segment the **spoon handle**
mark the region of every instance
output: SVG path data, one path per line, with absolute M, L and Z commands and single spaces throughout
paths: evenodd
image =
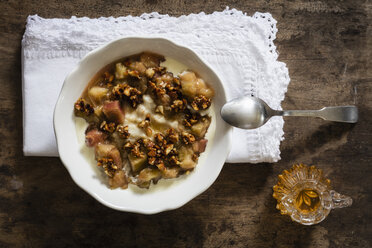
M 276 115 L 285 116 L 303 116 L 318 117 L 324 119 L 324 120 L 340 122 L 355 123 L 358 121 L 358 110 L 356 106 L 337 106 L 335 107 L 325 107 L 319 110 L 290 110 L 278 111 L 277 110 Z

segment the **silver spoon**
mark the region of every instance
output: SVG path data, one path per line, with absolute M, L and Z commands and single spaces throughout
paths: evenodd
M 224 105 L 221 110 L 221 116 L 226 122 L 233 126 L 244 129 L 252 129 L 257 128 L 263 125 L 273 116 L 303 116 L 318 117 L 330 121 L 353 123 L 356 123 L 358 119 L 358 110 L 356 106 L 345 106 L 325 107 L 319 110 L 286 110 L 280 111 L 271 109 L 264 101 L 258 98 L 248 96 L 235 99 L 225 104 Z

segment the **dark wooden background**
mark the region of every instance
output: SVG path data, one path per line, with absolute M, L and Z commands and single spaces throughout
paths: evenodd
M 282 0 L 268 1 L 197 1 L 160 0 L 104 1 L 64 1 L 52 0 L 20 1 L 0 1 L 0 168 L 0 247 L 107 247 L 111 246 L 134 247 L 372 247 L 372 148 L 371 144 L 372 138 L 372 90 L 371 45 L 372 2 L 356 0 L 340 1 L 286 1 Z M 277 49 L 280 54 L 279 60 L 286 62 L 290 73 L 291 81 L 283 106 L 288 109 L 310 109 L 330 105 L 356 104 L 360 110 L 360 120 L 356 125 L 333 123 L 307 118 L 287 118 L 285 125 L 285 140 L 281 143 L 282 160 L 275 164 L 226 164 L 217 181 L 204 193 L 180 209 L 149 216 L 120 212 L 108 208 L 100 204 L 74 184 L 67 171 L 58 158 L 24 157 L 22 151 L 21 57 L 20 52 L 26 17 L 30 14 L 38 14 L 43 17 L 69 17 L 73 15 L 90 17 L 132 15 L 155 11 L 176 16 L 203 11 L 210 13 L 216 10 L 223 10 L 227 5 L 241 10 L 251 15 L 256 11 L 271 13 L 278 22 Z M 304 226 L 291 222 L 288 216 L 281 216 L 275 208 L 275 202 L 271 195 L 278 174 L 297 162 L 314 164 L 323 169 L 332 181 L 335 189 L 352 197 L 354 202 L 351 207 L 332 211 L 326 220 L 316 226 Z

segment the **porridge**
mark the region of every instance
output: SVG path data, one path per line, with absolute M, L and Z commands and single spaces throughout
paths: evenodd
M 75 115 L 84 119 L 89 124 L 85 132 L 85 145 L 94 149 L 97 166 L 101 168 L 107 176 L 108 183 L 111 188 L 127 188 L 129 184 L 134 184 L 142 188 L 148 188 L 152 183 L 156 183 L 161 179 L 171 179 L 190 172 L 196 167 L 200 154 L 204 152 L 208 142 L 205 136 L 212 120 L 209 111 L 214 93 L 212 88 L 192 70 L 180 70 L 174 74 L 169 70 L 166 58 L 160 55 L 144 52 L 120 60 L 108 65 L 96 74 L 75 104 L 74 109 Z

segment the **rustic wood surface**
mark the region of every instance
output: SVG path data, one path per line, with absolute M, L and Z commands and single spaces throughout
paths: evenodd
M 372 144 L 372 92 L 371 43 L 372 1 L 349 0 L 345 1 L 287 1 L 281 0 L 267 1 L 188 1 L 169 0 L 95 1 L 63 1 L 52 0 L 20 1 L 0 1 L 0 33 L 0 143 L 0 247 L 75 247 L 79 246 L 98 247 L 120 246 L 125 247 L 372 247 Z M 271 13 L 278 22 L 277 49 L 280 54 L 279 60 L 287 63 L 291 79 L 283 106 L 288 109 L 317 108 L 327 105 L 356 104 L 360 110 L 360 121 L 355 125 L 324 122 L 318 119 L 298 118 L 287 118 L 285 125 L 285 140 L 281 143 L 282 160 L 275 164 L 226 164 L 216 182 L 204 193 L 180 209 L 149 216 L 119 212 L 108 208 L 97 202 L 75 184 L 58 158 L 24 157 L 22 151 L 21 40 L 24 31 L 26 17 L 30 14 L 38 14 L 43 17 L 102 16 L 138 15 L 144 12 L 156 11 L 176 16 L 203 11 L 210 13 L 216 10 L 223 10 L 227 5 L 252 14 L 256 11 Z M 275 208 L 275 202 L 271 195 L 279 173 L 297 162 L 314 164 L 322 168 L 332 181 L 334 188 L 338 191 L 351 196 L 355 202 L 351 207 L 332 211 L 326 220 L 316 226 L 304 226 L 291 222 L 288 216 L 281 216 Z

